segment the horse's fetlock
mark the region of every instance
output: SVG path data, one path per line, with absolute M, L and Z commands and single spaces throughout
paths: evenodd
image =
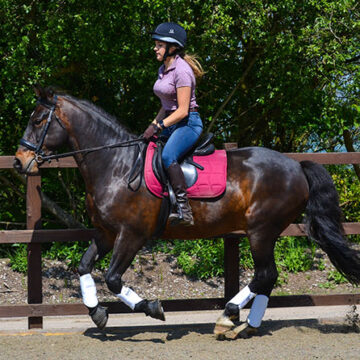
M 143 300 L 141 301 L 135 305 L 134 310 L 136 312 L 145 312 L 146 314 L 147 304 L 148 300 Z
M 231 319 L 232 320 L 237 320 L 239 317 L 239 309 L 238 305 L 230 302 L 226 304 L 224 312 L 224 316 L 225 316 Z
M 96 312 L 98 306 L 92 308 L 91 307 L 87 307 L 89 311 L 89 316 L 91 316 L 92 317 Z

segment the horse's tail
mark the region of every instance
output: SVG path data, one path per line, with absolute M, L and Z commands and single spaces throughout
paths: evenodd
M 330 175 L 323 166 L 310 161 L 301 161 L 301 165 L 309 184 L 309 198 L 305 212 L 306 218 L 307 232 L 310 238 L 316 242 L 327 254 L 332 262 L 339 272 L 343 274 L 351 283 L 360 284 L 360 253 L 350 248 L 344 236 L 344 232 L 341 221 L 342 213 L 339 204 L 338 194 L 332 180 Z

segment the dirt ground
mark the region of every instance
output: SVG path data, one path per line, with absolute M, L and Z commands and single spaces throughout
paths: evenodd
M 103 332 L 92 328 L 81 334 L 72 333 L 64 334 L 48 333 L 23 336 L 0 336 L 0 359 L 37 359 L 67 360 L 96 359 L 160 359 L 172 360 L 183 359 L 215 360 L 224 359 L 302 359 L 359 359 L 360 344 L 359 339 L 360 334 L 343 324 L 334 324 L 319 323 L 315 320 L 293 320 L 291 321 L 264 321 L 262 327 L 257 336 L 247 339 L 218 341 L 212 336 L 213 324 L 205 324 L 174 326 L 160 326 L 129 328 L 110 328 Z
M 249 339 L 217 341 L 213 334 L 214 323 L 204 324 L 166 325 L 106 328 L 103 332 L 92 327 L 87 329 L 84 333 L 74 332 L 63 333 L 33 332 L 0 335 L 0 360 L 19 359 L 50 359 L 54 360 L 109 359 L 190 359 L 255 359 L 360 359 L 359 327 L 354 328 L 347 323 L 327 323 L 314 320 L 289 320 L 285 321 L 265 320 L 257 335 Z M 189 278 L 176 266 L 176 257 L 160 254 L 154 255 L 145 251 L 139 255 L 133 265 L 124 275 L 124 280 L 127 285 L 133 287 L 142 297 L 150 299 L 158 298 L 163 299 L 217 297 L 222 297 L 224 289 L 223 278 L 214 278 L 203 281 Z M 80 302 L 78 274 L 68 268 L 66 262 L 44 260 L 43 271 L 43 303 Z M 290 274 L 282 286 L 276 288 L 273 294 L 297 294 L 358 293 L 359 289 L 348 284 L 330 285 L 326 276 L 333 268 L 326 260 L 324 272 L 316 269 L 300 274 Z M 12 271 L 8 259 L 0 259 L 0 304 L 17 304 L 26 303 L 26 276 Z M 106 288 L 103 271 L 95 271 L 93 275 L 96 280 L 100 301 L 114 301 L 115 299 Z M 241 286 L 248 284 L 252 275 L 252 271 L 241 271 Z
M 149 299 L 178 299 L 223 297 L 224 291 L 224 279 L 220 277 L 211 278 L 203 281 L 187 277 L 178 267 L 174 256 L 159 253 L 155 255 L 147 251 L 142 251 L 136 258 L 135 262 L 124 274 L 123 279 L 126 285 L 133 288 L 141 297 Z M 327 276 L 334 268 L 320 250 L 318 256 L 324 258 L 325 270 L 321 271 L 315 268 L 306 272 L 295 274 L 288 274 L 286 279 L 282 279 L 282 284 L 274 289 L 273 295 L 298 294 L 316 294 L 359 293 L 359 289 L 347 283 L 337 284 L 328 281 Z M 78 274 L 69 268 L 66 262 L 43 259 L 43 302 L 48 304 L 81 302 Z M 12 271 L 9 265 L 9 259 L 0 259 L 0 305 L 11 304 L 21 304 L 26 303 L 27 295 L 27 275 Z M 104 272 L 97 270 L 92 273 L 95 280 L 100 301 L 115 301 L 116 299 L 109 291 L 104 281 Z M 253 272 L 240 269 L 240 288 L 248 284 L 251 280 Z

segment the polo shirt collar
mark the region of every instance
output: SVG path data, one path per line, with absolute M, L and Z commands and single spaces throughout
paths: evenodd
M 166 73 L 174 69 L 175 69 L 179 56 L 178 53 L 175 57 L 174 61 L 172 63 L 166 71 L 165 68 L 165 64 L 164 67 L 164 73 Z

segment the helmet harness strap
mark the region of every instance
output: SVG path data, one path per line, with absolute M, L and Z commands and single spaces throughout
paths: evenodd
M 163 61 L 165 61 L 168 56 L 172 56 L 176 55 L 179 51 L 180 50 L 177 46 L 176 49 L 171 53 L 169 53 L 170 49 L 170 47 L 174 45 L 174 44 L 166 42 L 166 49 L 163 57 Z

